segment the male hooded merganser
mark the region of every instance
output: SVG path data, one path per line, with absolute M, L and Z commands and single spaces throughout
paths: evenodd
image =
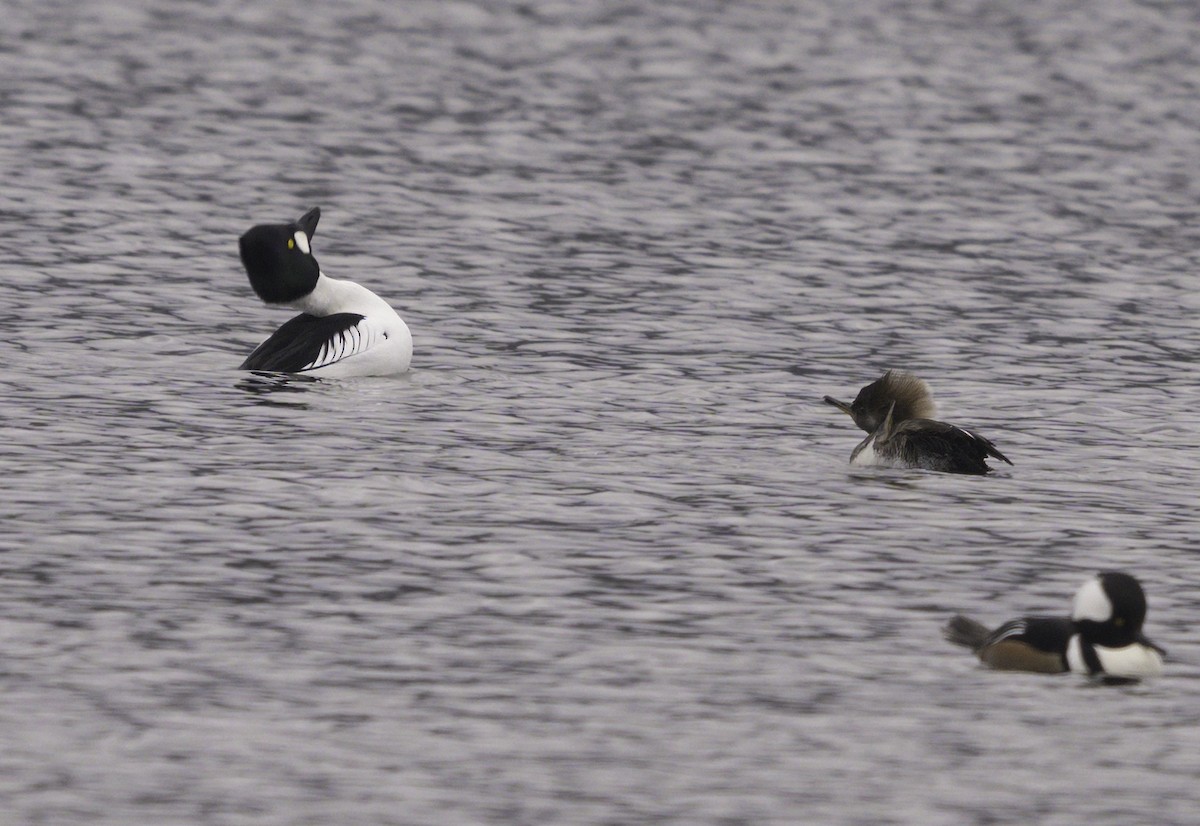
M 851 405 L 826 395 L 824 401 L 848 414 L 858 426 L 869 434 L 851 453 L 850 465 L 921 469 L 970 474 L 986 474 L 990 469 L 985 460 L 990 456 L 1012 464 L 989 440 L 961 428 L 931 419 L 935 412 L 935 406 L 926 382 L 904 371 L 889 370 L 879 379 L 863 388 Z
M 265 302 L 299 309 L 303 313 L 287 322 L 252 352 L 239 369 L 313 374 L 328 377 L 375 376 L 402 373 L 410 367 L 413 340 L 406 324 L 384 300 L 355 282 L 331 279 L 323 274 L 309 247 L 320 216 L 320 208 L 313 208 L 294 223 L 254 226 L 239 239 L 240 255 L 255 293 Z
M 960 615 L 953 617 L 943 631 L 950 642 L 971 648 L 984 664 L 997 669 L 1051 673 L 1072 672 L 1109 679 L 1124 680 L 1156 676 L 1162 673 L 1164 651 L 1145 637 L 1141 631 L 1147 608 L 1144 590 L 1133 576 L 1118 572 L 1104 572 L 1085 582 L 1075 595 L 1071 617 L 1026 617 L 1010 621 L 993 631 L 976 621 Z

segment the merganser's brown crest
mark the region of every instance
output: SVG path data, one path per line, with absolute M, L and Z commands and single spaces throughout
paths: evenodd
M 1012 464 L 989 440 L 962 428 L 932 419 L 936 409 L 927 384 L 912 374 L 902 371 L 890 370 L 879 379 L 863 388 L 850 405 L 826 395 L 824 401 L 848 414 L 858 426 L 869 434 L 851 453 L 851 465 L 925 469 L 945 472 L 984 474 L 990 471 L 985 459 L 991 457 Z
M 936 407 L 927 383 L 907 371 L 889 370 L 881 378 L 862 388 L 852 404 L 847 404 L 827 395 L 824 401 L 846 412 L 862 430 L 872 434 L 881 424 L 892 405 L 894 421 L 900 422 L 910 419 L 932 419 L 936 414 Z

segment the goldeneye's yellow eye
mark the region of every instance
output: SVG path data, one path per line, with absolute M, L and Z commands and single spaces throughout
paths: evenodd
M 295 242 L 294 238 L 289 238 L 287 242 L 287 246 L 289 250 L 293 249 L 295 246 Z

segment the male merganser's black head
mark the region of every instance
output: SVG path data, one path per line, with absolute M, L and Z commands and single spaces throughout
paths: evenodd
M 913 374 L 896 370 L 889 370 L 880 378 L 860 390 L 853 403 L 848 404 L 829 396 L 824 396 L 824 401 L 848 414 L 861 429 L 873 434 L 890 414 L 895 425 L 910 419 L 931 419 L 935 414 L 936 408 L 927 384 Z
M 285 224 L 266 224 L 253 227 L 239 239 L 240 256 L 254 291 L 264 302 L 272 304 L 286 304 L 302 298 L 312 292 L 320 275 L 320 267 L 311 252 L 311 243 L 320 215 L 319 206 L 304 214 L 298 221 Z
M 1074 597 L 1072 619 L 1082 636 L 1090 643 L 1110 648 L 1118 648 L 1137 642 L 1147 642 L 1141 633 L 1147 610 L 1147 603 L 1143 589 L 1135 577 L 1121 572 L 1104 572 L 1084 583 Z
M 1074 632 L 1067 646 L 1066 661 L 1070 670 L 1110 682 L 1121 683 L 1162 674 L 1165 651 L 1144 636 L 1141 630 L 1147 608 L 1144 592 L 1136 579 L 1128 574 L 1116 572 L 1104 572 L 1084 583 L 1075 596 L 1071 620 Z

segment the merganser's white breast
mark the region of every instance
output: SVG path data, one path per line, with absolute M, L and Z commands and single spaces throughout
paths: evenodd
M 401 374 L 409 369 L 412 352 L 412 336 L 406 324 L 386 301 L 358 283 L 325 277 L 311 253 L 310 242 L 321 212 L 315 208 L 294 224 L 255 226 L 239 240 L 239 250 L 254 290 L 265 302 L 299 309 L 303 313 L 287 322 L 262 344 L 241 364 L 242 369 L 313 374 L 326 377 L 344 377 Z
M 1163 660 L 1158 651 L 1149 646 L 1136 642 L 1130 645 L 1113 648 L 1096 645 L 1092 646 L 1103 672 L 1096 672 L 1095 676 L 1108 676 L 1128 678 L 1143 678 L 1160 676 L 1163 671 Z M 1083 641 L 1081 635 L 1077 634 L 1070 639 L 1067 651 L 1067 660 L 1069 668 L 1073 672 L 1086 675 L 1093 674 L 1086 661 L 1083 650 Z
M 889 458 L 882 456 L 876 451 L 875 446 L 876 436 L 872 434 L 856 447 L 851 456 L 850 465 L 857 467 L 893 467 L 897 465 Z

